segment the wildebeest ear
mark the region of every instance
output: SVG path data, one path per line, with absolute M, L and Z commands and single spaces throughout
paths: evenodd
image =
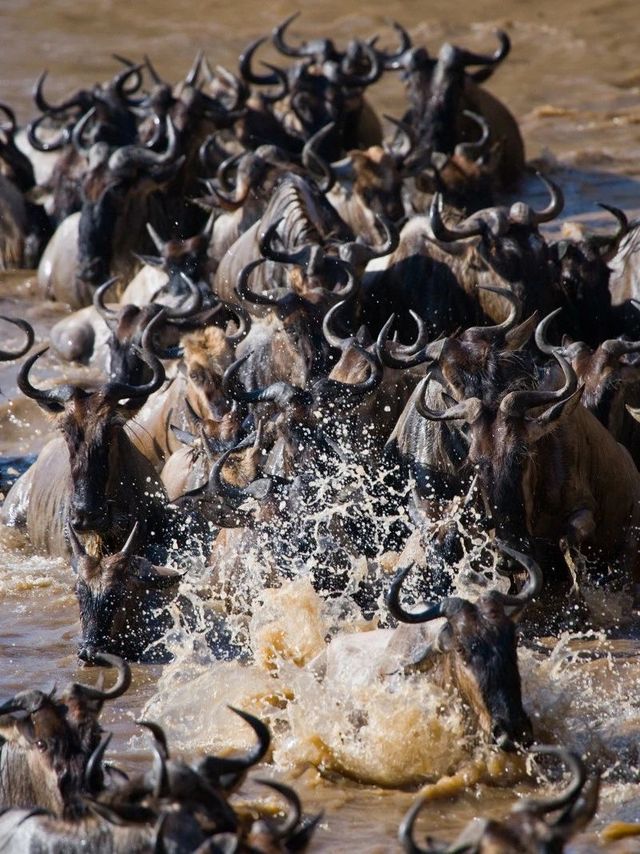
M 172 432 L 178 441 L 185 445 L 192 446 L 194 445 L 197 439 L 195 435 L 184 430 L 170 423 L 170 428 Z
M 434 646 L 435 650 L 442 653 L 449 651 L 452 647 L 453 643 L 453 632 L 449 623 L 446 623 L 439 633 Z
M 144 254 L 133 253 L 137 259 L 143 263 L 144 265 L 148 265 L 157 268 L 163 268 L 164 264 L 164 259 L 158 256 L 152 256 Z
M 519 349 L 525 345 L 535 330 L 538 323 L 539 315 L 537 311 L 528 318 L 508 332 L 505 337 L 505 341 L 507 345 L 506 349 L 511 351 Z
M 164 567 L 158 567 L 145 560 L 138 563 L 133 570 L 136 577 L 139 581 L 157 589 L 164 589 L 172 586 L 178 583 L 184 575 L 171 569 Z

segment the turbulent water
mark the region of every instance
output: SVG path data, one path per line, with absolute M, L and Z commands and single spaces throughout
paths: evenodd
M 316 551 L 301 561 L 302 577 L 257 596 L 250 581 L 265 571 L 265 555 L 259 548 L 246 556 L 243 569 L 254 608 L 250 620 L 237 622 L 252 664 L 215 662 L 200 633 L 175 629 L 167 640 L 176 658 L 169 666 L 135 666 L 133 689 L 105 711 L 105 726 L 115 731 L 114 754 L 129 764 L 147 762 L 146 742 L 133 721 L 142 716 L 163 722 L 174 750 L 190 754 L 238 747 L 251 737 L 226 707 L 229 703 L 264 716 L 274 732 L 273 773 L 295 782 L 308 811 L 325 809 L 313 851 L 396 852 L 395 831 L 419 784 L 436 784 L 429 792 L 453 796 L 435 801 L 424 811 L 421 827 L 448 840 L 474 815 L 503 816 L 515 798 L 535 785 L 522 764 L 482 747 L 457 698 L 440 690 L 425 677 L 378 679 L 376 655 L 363 655 L 357 634 L 371 628 L 347 597 L 322 601 L 303 574 L 321 568 L 322 554 Z M 637 177 L 640 160 L 640 62 L 637 51 L 637 0 L 536 2 L 486 0 L 482 3 L 355 2 L 350 5 L 306 2 L 295 32 L 302 36 L 325 32 L 340 42 L 354 35 L 389 34 L 385 16 L 401 19 L 415 39 L 435 51 L 445 38 L 475 49 L 493 49 L 493 29 L 504 26 L 513 38 L 512 54 L 488 85 L 516 114 L 523 130 L 529 159 L 543 159 L 568 196 L 564 219 L 599 227 L 607 220 L 595 202 L 605 201 L 636 215 L 640 207 Z M 240 48 L 293 10 L 288 4 L 260 4 L 245 0 L 226 5 L 142 0 L 136 3 L 5 0 L 0 6 L 3 37 L 1 99 L 16 107 L 22 120 L 31 114 L 30 87 L 44 66 L 50 70 L 46 91 L 51 99 L 113 73 L 112 52 L 136 58 L 147 52 L 161 73 L 171 80 L 185 73 L 198 47 L 212 60 L 233 68 Z M 574 850 L 593 850 L 604 844 L 599 832 L 611 821 L 640 821 L 640 648 L 633 640 L 606 641 L 596 634 L 556 638 L 520 651 L 524 700 L 539 739 L 573 746 L 605 774 L 600 810 L 588 831 L 572 843 Z M 72 677 L 95 680 L 94 671 L 78 671 L 75 653 L 79 627 L 69 566 L 30 554 L 14 532 L 0 531 L 0 697 L 28 686 L 48 686 Z M 51 429 L 40 412 L 15 391 L 15 364 L 0 370 L 0 453 L 20 458 L 39 451 Z M 30 278 L 6 274 L 1 281 L 0 313 L 30 319 L 42 341 L 64 309 L 34 303 Z M 386 75 L 371 98 L 381 112 L 402 113 L 402 86 L 393 75 Z M 351 653 L 337 661 L 329 653 L 331 638 L 352 632 Z M 199 577 L 184 583 L 184 593 L 200 610 Z M 60 366 L 46 356 L 35 377 L 60 376 Z M 522 191 L 534 201 L 543 197 L 533 178 Z M 371 569 L 363 559 L 350 568 L 352 579 Z M 322 500 L 307 511 L 322 524 Z M 326 664 L 324 680 L 313 675 Z M 66 368 L 67 377 L 78 376 L 78 369 Z M 629 841 L 616 845 L 630 851 Z

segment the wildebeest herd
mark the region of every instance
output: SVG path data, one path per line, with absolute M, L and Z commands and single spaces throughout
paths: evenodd
M 261 584 L 270 587 L 309 571 L 320 596 L 349 595 L 375 628 L 361 634 L 380 675 L 428 671 L 434 681 L 455 687 L 484 738 L 499 750 L 557 755 L 573 774 L 565 793 L 542 800 L 522 800 L 503 822 L 474 822 L 451 847 L 413 841 L 419 799 L 399 828 L 405 851 L 557 851 L 596 814 L 599 781 L 570 750 L 539 745 L 521 693 L 517 639 L 595 626 L 617 633 L 633 632 L 640 578 L 640 320 L 634 254 L 639 232 L 620 209 L 603 204 L 615 222 L 609 233 L 552 241 L 539 230 L 563 211 L 562 187 L 540 173 L 549 201 L 539 209 L 521 201 L 505 203 L 527 173 L 522 137 L 512 113 L 483 86 L 510 53 L 510 38 L 500 30 L 494 52 L 482 55 L 448 43 L 433 57 L 394 22 L 394 47 L 356 37 L 342 51 L 329 37 L 297 42 L 290 33 L 293 16 L 272 30 L 271 42 L 287 64 L 257 63 L 267 37 L 248 45 L 235 72 L 210 66 L 203 54 L 177 85 L 164 81 L 150 61 L 120 57 L 113 79 L 51 104 L 44 72 L 33 89 L 39 115 L 21 130 L 7 105 L 0 131 L 0 263 L 4 269 L 37 267 L 40 298 L 68 304 L 70 313 L 52 328 L 48 345 L 59 361 L 87 364 L 104 373 L 101 383 L 58 384 L 33 378 L 43 351 L 23 318 L 2 317 L 3 328 L 22 344 L 0 351 L 1 361 L 21 360 L 18 388 L 50 416 L 57 433 L 4 497 L 1 522 L 24 531 L 35 550 L 70 561 L 83 632 L 78 654 L 83 663 L 116 667 L 117 683 L 109 690 L 73 683 L 61 692 L 26 689 L 0 705 L 0 849 L 18 851 L 267 852 L 300 850 L 311 843 L 321 816 L 305 816 L 296 792 L 280 783 L 267 782 L 290 806 L 284 820 L 244 811 L 228 800 L 269 749 L 269 730 L 251 714 L 234 709 L 255 731 L 259 744 L 245 756 L 176 760 L 158 723 L 142 722 L 155 739 L 151 770 L 132 779 L 108 761 L 99 716 L 104 702 L 124 694 L 132 680 L 126 661 L 167 660 L 164 638 L 176 606 L 188 625 L 190 605 L 180 591 L 195 559 L 206 566 L 204 599 L 217 602 L 206 638 L 217 657 L 243 659 L 234 625 L 250 616 L 257 581 L 243 557 L 258 550 Z M 406 101 L 384 127 L 366 94 L 383 75 L 399 72 L 405 85 Z M 350 578 L 353 561 L 364 558 L 369 569 L 355 585 Z M 341 655 L 345 634 L 331 641 L 328 657 Z M 479 591 L 454 596 L 462 576 Z M 409 599 L 431 601 L 416 612 L 404 600 Z

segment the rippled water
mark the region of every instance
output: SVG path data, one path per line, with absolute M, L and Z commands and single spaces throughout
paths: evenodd
M 325 809 L 314 851 L 394 852 L 397 823 L 414 796 L 410 786 L 460 772 L 454 781 L 470 784 L 453 799 L 433 802 L 421 822 L 433 834 L 449 840 L 474 815 L 502 816 L 518 792 L 528 789 L 520 767 L 479 748 L 458 704 L 422 677 L 399 685 L 376 683 L 356 655 L 337 664 L 320 685 L 309 671 L 308 662 L 325 650 L 327 634 L 364 629 L 358 615 L 321 602 L 304 580 L 267 595 L 255 611 L 247 632 L 256 663 L 247 667 L 213 662 L 196 638 L 173 637 L 177 660 L 166 668 L 136 665 L 132 691 L 105 711 L 105 725 L 115 731 L 115 754 L 127 751 L 127 763 L 145 762 L 145 742 L 132 722 L 143 714 L 165 723 L 172 745 L 188 754 L 237 747 L 248 736 L 226 708 L 228 702 L 264 715 L 273 729 L 276 772 L 295 781 L 308 810 Z M 389 33 L 386 16 L 402 20 L 417 41 L 436 51 L 444 38 L 478 49 L 492 49 L 492 29 L 504 26 L 513 38 L 513 53 L 488 86 L 516 113 L 524 133 L 529 158 L 544 158 L 567 193 L 566 217 L 598 226 L 607 221 L 594 203 L 604 201 L 636 214 L 640 208 L 640 67 L 636 0 L 541 2 L 379 2 L 343 4 L 325 2 L 298 4 L 303 14 L 292 30 L 300 37 L 325 32 L 341 43 L 357 34 Z M 46 90 L 51 100 L 113 73 L 112 51 L 137 59 L 145 52 L 169 80 L 183 75 L 200 47 L 212 61 L 233 68 L 240 48 L 293 10 L 289 4 L 167 2 L 87 2 L 4 0 L 0 7 L 3 37 L 1 98 L 17 108 L 21 120 L 31 115 L 30 87 L 44 66 L 50 69 Z M 573 845 L 577 851 L 597 848 L 599 829 L 612 820 L 640 821 L 640 666 L 636 642 L 620 640 L 606 643 L 597 637 L 549 640 L 547 652 L 523 648 L 520 653 L 525 703 L 540 739 L 561 742 L 585 752 L 590 763 L 606 770 L 601 807 L 592 828 Z M 0 531 L 0 697 L 30 685 L 46 686 L 72 677 L 93 680 L 95 672 L 77 670 L 75 647 L 79 627 L 69 566 L 29 554 L 12 531 Z M 51 427 L 39 411 L 15 392 L 15 365 L 0 370 L 0 453 L 20 456 L 40 450 Z M 33 322 L 41 341 L 64 309 L 32 302 L 30 281 L 23 276 L 4 275 L 0 284 L 0 313 L 25 316 Z M 402 86 L 388 74 L 371 95 L 380 112 L 402 113 Z M 54 360 L 44 363 L 41 376 L 61 374 Z M 523 191 L 533 198 L 540 192 L 532 179 Z M 579 657 L 578 649 L 591 649 L 598 658 Z

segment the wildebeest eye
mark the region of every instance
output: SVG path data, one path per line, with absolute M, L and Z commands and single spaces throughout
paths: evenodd
M 47 744 L 45 740 L 41 739 L 38 739 L 35 743 L 36 748 L 41 752 L 45 752 L 47 748 Z
M 189 378 L 197 385 L 202 386 L 206 383 L 206 378 L 205 371 L 201 368 L 193 368 L 189 373 Z

